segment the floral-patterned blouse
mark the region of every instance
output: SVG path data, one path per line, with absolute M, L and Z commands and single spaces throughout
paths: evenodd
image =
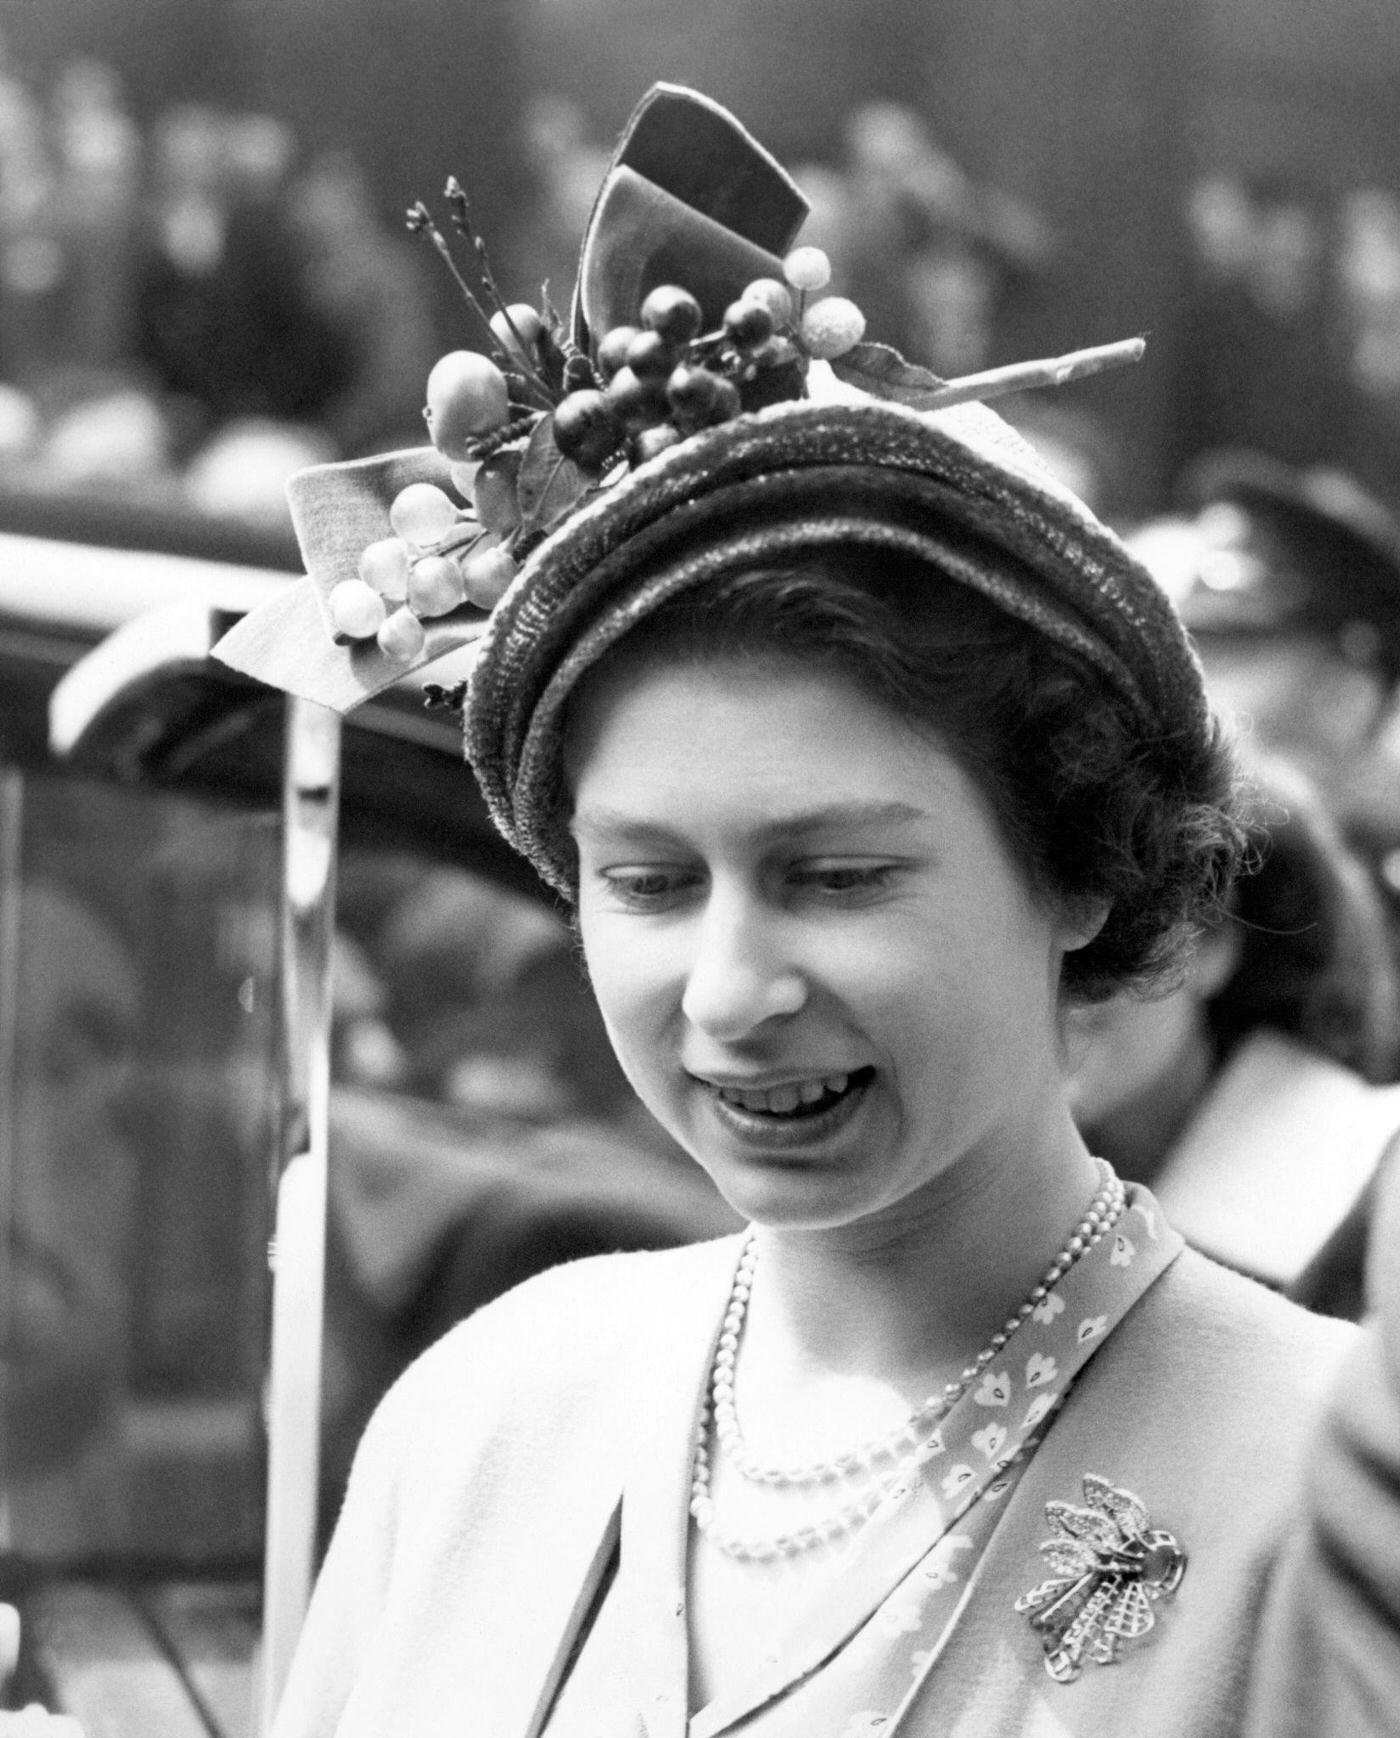
M 1088 1250 L 1018 1328 L 975 1385 L 970 1385 L 938 1426 L 935 1455 L 872 1518 L 847 1547 L 839 1578 L 793 1612 L 761 1672 L 689 1716 L 687 1738 L 889 1738 L 915 1730 L 908 1720 L 959 1616 L 971 1576 L 1026 1465 L 1078 1372 L 1184 1245 L 1144 1188 L 1129 1186 L 1126 1209 L 1113 1230 Z M 630 1491 L 624 1495 L 621 1543 L 613 1574 L 595 1605 L 541 1738 L 645 1738 L 648 1728 L 638 1706 L 634 1612 L 684 1586 L 684 1532 L 667 1517 L 628 1511 Z M 1066 1534 L 1060 1553 L 1046 1545 L 1052 1574 L 1040 1591 L 1049 1605 L 1089 1549 Z M 1120 1536 L 1107 1515 L 1068 1521 L 1072 1530 L 1100 1525 L 1111 1542 Z M 1092 1630 L 1068 1648 L 1096 1645 Z M 1062 1669 L 1077 1671 L 1077 1657 L 1067 1657 Z M 684 1705 L 684 1684 L 671 1691 Z

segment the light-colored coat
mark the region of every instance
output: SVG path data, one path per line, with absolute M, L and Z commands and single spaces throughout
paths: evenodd
M 1376 1372 L 1381 1349 L 1354 1329 L 1313 1317 L 1188 1250 L 1150 1289 L 1089 1364 L 1014 1494 L 975 1575 L 911 1730 L 953 1738 L 1281 1738 L 1288 1733 L 1355 1738 L 1400 1728 L 1400 1478 L 1380 1502 L 1354 1451 L 1357 1428 L 1380 1438 L 1393 1476 L 1400 1445 L 1393 1394 Z M 388 1395 L 368 1430 L 276 1725 L 274 1738 L 531 1738 L 539 1729 L 581 1614 L 613 1545 L 624 1489 L 630 1538 L 656 1538 L 658 1564 L 681 1558 L 693 1428 L 738 1246 L 731 1238 L 678 1251 L 596 1258 L 549 1272 L 483 1309 L 423 1357 Z M 1041 1578 L 1046 1500 L 1079 1500 L 1086 1471 L 1134 1491 L 1189 1552 L 1187 1576 L 1151 1634 L 1114 1667 L 1092 1667 L 1072 1686 L 1048 1678 L 1038 1640 L 1012 1602 Z M 685 1588 L 658 1581 L 636 1635 L 638 1735 L 682 1738 L 686 1727 Z M 1360 1413 L 1333 1427 L 1310 1488 L 1305 1463 L 1329 1388 L 1367 1383 Z M 1371 1552 L 1382 1580 L 1356 1586 L 1326 1551 L 1350 1530 L 1347 1552 Z M 1342 1659 L 1336 1643 L 1355 1635 L 1360 1653 Z M 1341 1477 L 1353 1480 L 1345 1504 L 1332 1500 Z M 1366 1709 L 1377 1684 L 1388 1698 Z

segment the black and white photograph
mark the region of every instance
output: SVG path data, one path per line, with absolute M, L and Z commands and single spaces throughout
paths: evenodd
M 0 0 L 0 1738 L 1400 1738 L 1400 8 L 1375 0 Z

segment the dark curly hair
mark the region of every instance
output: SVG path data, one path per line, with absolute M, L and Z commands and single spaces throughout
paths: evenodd
M 1140 719 L 1089 664 L 962 584 L 946 581 L 917 560 L 855 550 L 744 573 L 665 603 L 631 629 L 601 663 L 621 655 L 670 662 L 730 656 L 830 670 L 925 730 L 977 783 L 1033 889 L 1069 910 L 1110 907 L 1095 939 L 1065 957 L 1062 988 L 1073 999 L 1098 1002 L 1122 989 L 1166 987 L 1183 964 L 1200 925 L 1217 919 L 1247 848 L 1242 784 L 1218 726 L 1190 741 L 1147 737 Z

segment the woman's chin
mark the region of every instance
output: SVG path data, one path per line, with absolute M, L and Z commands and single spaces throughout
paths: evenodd
M 731 1154 L 723 1162 L 702 1161 L 717 1189 L 733 1209 L 750 1223 L 775 1229 L 817 1231 L 834 1229 L 856 1222 L 879 1208 L 867 1185 L 848 1160 L 768 1156 L 737 1163 Z

